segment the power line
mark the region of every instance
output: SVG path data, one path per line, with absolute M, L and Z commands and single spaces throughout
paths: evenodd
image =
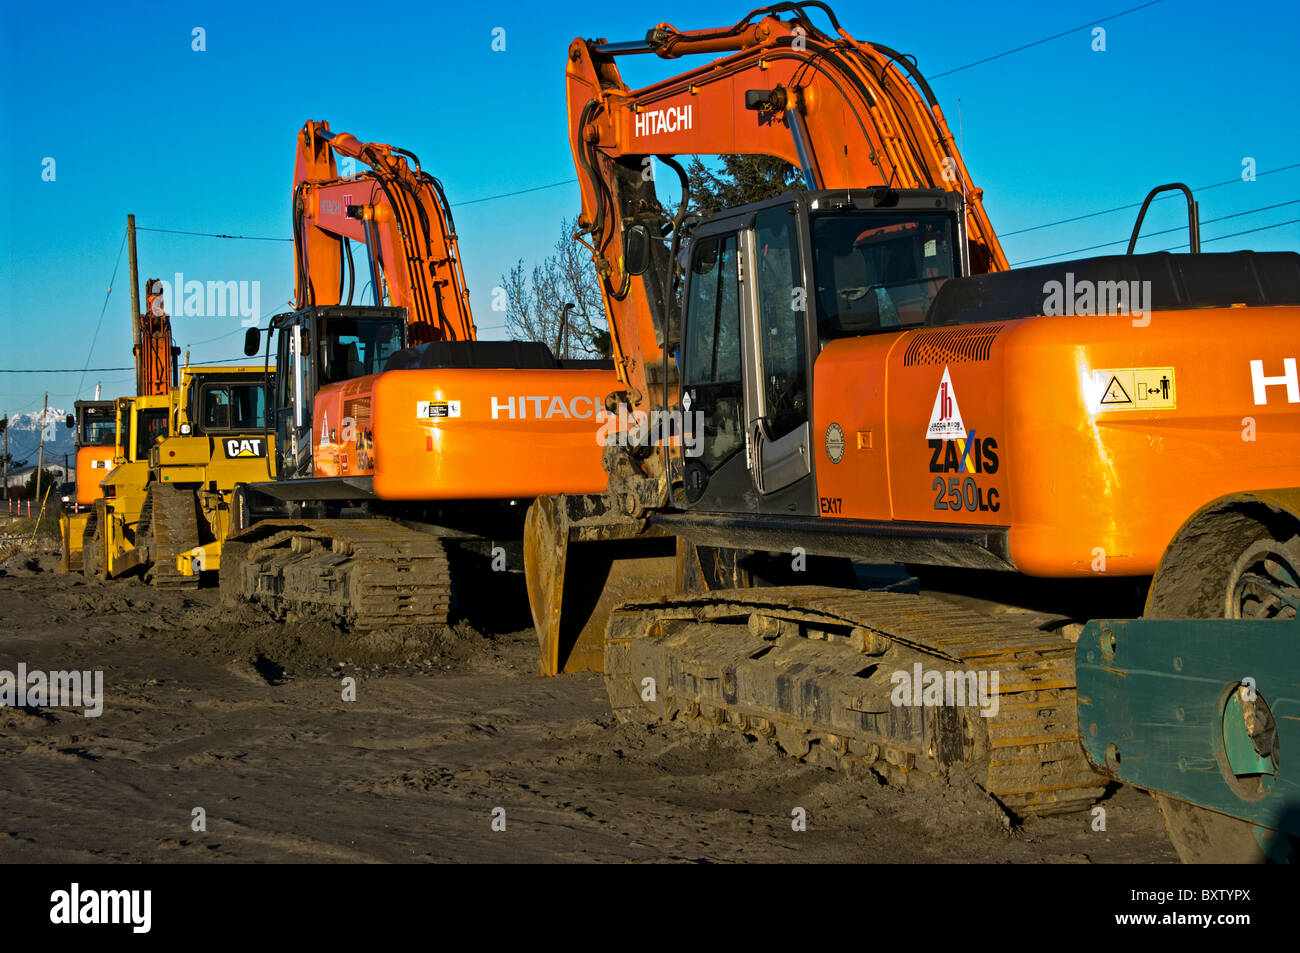
M 293 242 L 292 238 L 235 235 L 159 228 L 149 228 L 137 226 L 137 231 L 153 232 L 238 240 L 248 240 L 282 242 Z
M 215 337 L 195 342 L 190 342 L 186 346 L 191 348 L 226 338 L 242 331 L 247 331 L 246 327 L 242 326 L 222 334 Z M 263 320 L 280 309 L 277 307 L 270 310 L 258 317 L 256 326 L 260 327 Z
M 1103 18 L 1091 21 L 1082 25 L 1061 32 L 973 62 L 928 77 L 932 80 L 940 78 L 1043 44 L 1097 24 L 1116 19 L 1126 15 L 1162 2 L 1162 0 L 1149 0 L 1149 2 L 1140 5 Z
M 235 235 L 218 233 L 137 226 L 137 231 L 164 233 L 223 239 L 283 242 L 293 242 L 293 238 Z M 460 207 L 512 197 L 577 183 L 579 179 L 573 178 L 562 181 L 454 203 L 450 203 L 452 207 Z
M 1130 204 L 1088 213 L 1070 218 L 1059 220 L 1012 231 L 1001 233 L 1000 237 L 1005 238 L 1062 224 L 1070 223 L 1115 212 L 1139 208 L 1142 203 L 1138 202 Z M 1244 181 L 1239 177 L 1192 189 L 1196 193 Z M 1300 168 L 1300 162 L 1256 173 L 1256 179 L 1269 174 Z M 1173 192 L 1156 197 L 1155 202 L 1174 197 Z
M 110 281 L 87 356 L 86 365 L 89 365 L 97 339 L 112 291 L 113 285 L 119 268 L 123 250 L 127 240 L 127 233 L 124 229 L 123 237 Z M 79 381 L 76 393 L 80 393 L 84 380 L 84 376 L 88 371 L 87 367 L 82 369 L 82 377 Z
M 62 373 L 80 373 L 83 369 L 74 368 L 46 369 L 22 369 L 0 368 L 0 373 L 28 374 L 47 373 L 51 374 Z M 225 358 L 217 360 L 189 362 L 189 366 L 227 363 L 232 361 L 238 362 L 241 358 Z M 123 367 L 93 368 L 85 369 L 86 372 L 99 372 L 132 371 L 135 367 L 127 366 Z
M 511 197 L 577 183 L 578 179 L 574 178 L 558 182 L 514 191 L 455 203 L 450 203 L 452 207 L 459 207 Z
M 1018 266 L 1054 258 L 1058 258 L 1121 244 L 1127 244 L 1128 238 L 1093 245 L 1053 254 L 1018 261 L 1012 264 Z M 1200 224 L 1204 225 L 1291 205 L 1300 204 L 1300 199 L 1296 199 L 1204 220 Z M 1179 226 L 1147 233 L 1139 237 L 1151 238 L 1160 235 L 1183 231 L 1187 226 Z
M 1286 221 L 1228 234 L 1206 239 L 1202 239 L 1201 244 L 1206 244 L 1226 239 L 1268 230 L 1288 225 L 1300 223 L 1300 218 Z M 1185 243 L 1167 248 L 1160 251 L 1171 251 L 1183 247 Z
M 52 369 L 22 369 L 0 368 L 0 373 L 30 374 L 43 373 L 78 373 L 124 371 L 134 370 L 134 367 L 114 367 L 110 368 L 74 368 Z
M 42 397 L 38 397 L 21 406 L 16 410 L 10 411 L 6 411 L 4 415 L 7 417 L 11 415 L 24 412 L 28 407 L 32 407 L 37 403 L 41 401 Z

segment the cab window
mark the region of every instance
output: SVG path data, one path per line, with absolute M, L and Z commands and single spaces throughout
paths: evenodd
M 697 418 L 703 422 L 703 434 L 697 437 L 703 450 L 697 460 L 710 474 L 742 448 L 745 442 L 741 348 L 741 313 L 737 261 L 737 235 L 730 234 L 700 240 L 692 250 L 690 283 L 686 314 L 683 379 L 690 425 L 694 429 Z
M 135 455 L 136 460 L 146 460 L 150 450 L 158 438 L 168 436 L 168 410 L 163 408 L 140 411 L 137 415 L 137 427 Z
M 776 439 L 802 426 L 807 419 L 808 399 L 804 288 L 800 277 L 795 215 L 790 206 L 768 208 L 758 214 L 755 224 L 755 272 L 758 285 L 761 358 L 765 413 L 769 438 Z
M 246 432 L 264 429 L 266 417 L 265 392 L 262 383 L 215 383 L 203 385 L 201 400 L 200 425 L 203 431 L 229 431 Z
M 819 335 L 826 339 L 922 325 L 928 308 L 943 283 L 959 271 L 952 218 L 944 214 L 888 213 L 852 211 L 820 213 L 812 216 L 812 242 Z
M 332 318 L 325 323 L 325 332 L 317 343 L 317 365 L 320 371 L 318 387 L 363 376 L 380 373 L 391 355 L 403 347 L 403 328 L 401 322 L 394 320 L 363 320 L 343 318 Z
M 114 408 L 94 407 L 87 407 L 82 410 L 83 419 L 81 437 L 81 446 L 111 446 L 114 442 L 116 425 Z

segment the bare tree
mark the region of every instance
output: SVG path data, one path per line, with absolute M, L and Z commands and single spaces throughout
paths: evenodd
M 553 253 L 529 271 L 521 259 L 501 281 L 506 293 L 506 329 L 514 339 L 544 342 L 559 358 L 597 358 L 610 356 L 610 341 L 600 287 L 588 250 L 572 238 L 577 229 L 576 218 L 563 220 Z

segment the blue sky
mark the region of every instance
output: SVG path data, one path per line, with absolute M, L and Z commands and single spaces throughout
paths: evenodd
M 334 129 L 413 150 L 446 187 L 456 218 L 475 314 L 483 337 L 501 337 L 501 315 L 490 310 L 491 290 L 516 260 L 537 261 L 552 248 L 560 219 L 577 211 L 576 184 L 483 203 L 475 199 L 575 178 L 565 123 L 563 71 L 566 45 L 576 35 L 631 41 L 662 20 L 684 29 L 729 26 L 752 7 L 713 0 L 652 4 L 542 3 L 404 4 L 389 9 L 342 3 L 72 3 L 7 5 L 0 15 L 0 121 L 7 133 L 0 164 L 5 187 L 0 225 L 0 368 L 122 367 L 131 364 L 129 294 L 124 256 L 93 348 L 95 330 L 130 211 L 142 227 L 288 238 L 295 135 L 305 119 L 327 119 Z M 1149 186 L 1178 179 L 1196 187 L 1240 178 L 1243 158 L 1252 157 L 1259 172 L 1300 163 L 1300 113 L 1293 102 L 1300 8 L 1287 0 L 1231 6 L 1200 0 L 1167 0 L 1106 22 L 1106 52 L 1093 52 L 1090 28 L 943 77 L 938 74 L 1137 6 L 1144 0 L 1059 2 L 872 4 L 832 3 L 848 31 L 918 57 L 955 131 L 960 125 L 963 155 L 1013 263 L 1128 237 L 1134 210 L 1014 235 L 1020 229 L 1140 201 Z M 271 313 L 293 295 L 291 244 L 139 233 L 140 278 L 184 272 L 187 279 L 260 281 L 263 312 Z M 1300 167 L 1199 193 L 1203 221 L 1300 199 Z M 54 406 L 71 406 L 80 374 L 0 374 L 0 411 L 36 410 L 46 389 Z M 196 362 L 240 356 L 239 318 L 176 318 L 175 335 Z M 1205 245 L 1205 251 L 1300 249 L 1300 223 Z M 1205 224 L 1204 238 L 1300 218 L 1300 203 Z M 689 61 L 627 60 L 624 76 L 635 86 L 678 72 Z M 131 389 L 131 372 L 88 373 L 78 396 L 87 397 L 101 380 L 109 397 Z M 1157 203 L 1145 232 L 1181 225 L 1179 202 Z M 1182 239 L 1174 234 L 1144 241 L 1139 250 L 1159 250 Z M 490 49 L 496 26 L 506 29 L 506 52 Z M 206 30 L 206 52 L 191 50 L 194 27 Z M 56 181 L 41 181 L 44 158 L 55 158 Z

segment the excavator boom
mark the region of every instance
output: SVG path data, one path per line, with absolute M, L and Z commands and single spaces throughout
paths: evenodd
M 348 133 L 332 133 L 327 122 L 307 122 L 299 133 L 294 178 L 294 226 L 297 308 L 353 304 L 369 282 L 374 302 L 407 309 L 412 343 L 474 340 L 475 333 L 452 215 L 439 181 L 422 170 L 415 154 L 389 145 L 362 142 Z M 365 163 L 370 169 L 357 175 L 339 177 L 336 154 Z M 359 277 L 351 243 L 360 242 L 365 257 Z
M 645 222 L 655 234 L 664 221 L 648 171 L 652 155 L 674 167 L 686 183 L 673 155 L 761 154 L 789 161 L 800 170 L 809 189 L 938 189 L 959 193 L 964 199 L 968 273 L 1006 270 L 1007 261 L 932 90 L 909 60 L 885 46 L 854 40 L 821 3 L 783 4 L 755 11 L 729 29 L 681 31 L 663 22 L 650 30 L 643 41 L 623 43 L 577 39 L 571 43 L 566 71 L 571 145 L 577 162 L 583 203 L 581 221 L 603 281 L 618 371 L 634 406 L 646 397 L 660 365 L 668 289 L 655 286 L 655 276 L 633 277 L 624 266 L 623 232 L 630 223 Z M 639 89 L 628 88 L 618 72 L 619 57 L 653 54 L 666 60 L 697 53 L 729 53 L 705 65 Z M 826 11 L 835 33 L 819 30 L 806 11 L 813 6 Z M 652 271 L 667 272 L 662 262 Z

